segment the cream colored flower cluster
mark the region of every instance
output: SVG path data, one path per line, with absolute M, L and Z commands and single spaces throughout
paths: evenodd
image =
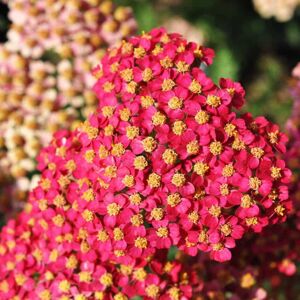
M 300 1 L 298 0 L 253 0 L 253 3 L 255 8 L 260 15 L 264 18 L 268 18 L 275 17 L 276 20 L 280 22 L 285 22 L 291 19 L 293 16 L 295 10 L 300 3 Z

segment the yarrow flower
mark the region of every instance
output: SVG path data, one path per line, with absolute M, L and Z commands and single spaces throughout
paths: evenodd
M 263 18 L 268 18 L 275 17 L 276 20 L 280 22 L 284 22 L 288 21 L 292 18 L 297 7 L 300 3 L 299 0 L 253 0 L 253 4 L 255 8 L 258 12 Z
M 300 247 L 299 204 L 299 180 L 300 160 L 299 145 L 300 131 L 299 122 L 300 112 L 299 65 L 293 71 L 294 77 L 291 84 L 291 92 L 294 102 L 292 112 L 286 127 L 290 139 L 287 145 L 287 152 L 283 155 L 288 166 L 294 171 L 292 180 L 289 186 L 290 196 L 293 203 L 293 209 L 287 220 L 284 224 L 276 224 L 267 228 L 259 235 L 251 234 L 238 243 L 238 247 L 232 251 L 234 259 L 224 265 L 215 265 L 207 260 L 206 256 L 200 256 L 198 263 L 207 271 L 203 293 L 226 298 L 226 294 L 229 290 L 235 298 L 240 299 L 272 299 L 279 299 L 281 294 L 287 299 L 291 299 L 296 298 L 299 294 L 299 290 L 298 286 L 299 278 Z M 284 214 L 284 208 L 279 204 L 275 209 L 277 215 Z M 242 200 L 244 207 L 248 207 L 250 202 L 250 198 L 246 197 Z M 271 175 L 277 178 L 277 169 L 272 168 Z M 261 156 L 260 152 L 255 151 L 256 155 Z M 214 284 L 210 283 L 214 279 Z M 225 231 L 229 228 L 224 227 Z
M 115 7 L 112 1 L 90 0 L 45 0 L 28 1 L 18 0 L 11 0 L 7 2 L 9 9 L 9 18 L 12 24 L 8 32 L 8 45 L 11 50 L 20 52 L 23 57 L 40 58 L 46 51 L 53 50 L 63 58 L 84 57 L 96 51 L 103 51 L 100 47 L 113 45 L 132 33 L 136 25 L 129 7 Z
M 123 42 L 121 47 L 110 49 L 93 72 L 97 79 L 94 90 L 99 100 L 98 110 L 74 131 L 58 131 L 52 142 L 39 154 L 39 169 L 43 172 L 39 184 L 32 192 L 25 210 L 16 221 L 12 221 L 2 230 L 0 248 L 0 261 L 12 261 L 15 267 L 13 273 L 11 264 L 1 265 L 2 299 L 9 299 L 16 294 L 32 297 L 72 296 L 76 299 L 125 299 L 138 295 L 148 299 L 189 299 L 202 288 L 198 281 L 194 287 L 192 270 L 170 279 L 161 274 L 161 263 L 167 260 L 160 255 L 175 247 L 193 257 L 206 251 L 211 259 L 221 262 L 230 260 L 236 239 L 241 239 L 246 231 L 260 232 L 266 225 L 284 221 L 291 207 L 287 189 L 290 172 L 278 155 L 285 150 L 286 136 L 263 117 L 253 118 L 249 113 L 240 117 L 232 110 L 243 107 L 245 92 L 241 85 L 228 79 L 221 79 L 218 86 L 202 71 L 202 65 L 211 65 L 214 54 L 212 50 L 187 41 L 177 34 L 169 34 L 163 29 L 156 29 Z M 123 267 L 126 277 L 118 273 Z
M 9 16 L 12 24 L 8 32 L 8 41 L 0 47 L 0 100 L 2 107 L 0 118 L 0 150 L 1 154 L 0 163 L 1 172 L 16 180 L 14 199 L 23 194 L 26 200 L 26 193 L 35 182 L 30 174 L 36 173 L 36 165 L 35 158 L 42 147 L 48 144 L 54 132 L 61 128 L 74 129 L 79 120 L 86 119 L 88 115 L 96 109 L 97 100 L 91 89 L 95 81 L 88 72 L 102 56 L 106 48 L 114 45 L 135 31 L 136 25 L 130 8 L 122 7 L 115 7 L 111 1 L 44 1 L 25 1 L 13 0 L 8 3 L 10 11 Z M 2 183 L 6 186 L 7 182 Z

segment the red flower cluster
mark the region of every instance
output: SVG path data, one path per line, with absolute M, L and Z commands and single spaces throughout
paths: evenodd
M 41 152 L 38 163 L 43 175 L 38 187 L 32 191 L 27 209 L 16 222 L 11 221 L 1 234 L 0 260 L 7 263 L 0 266 L 0 299 L 11 299 L 16 295 L 37 299 L 70 299 L 126 299 L 138 294 L 147 299 L 189 299 L 201 288 L 191 268 L 186 272 L 178 261 L 164 276 L 166 264 L 165 253 L 173 245 L 190 255 L 195 255 L 200 251 L 208 252 L 212 260 L 225 261 L 231 258 L 230 248 L 235 248 L 235 239 L 240 239 L 248 229 L 259 232 L 267 225 L 284 220 L 291 204 L 288 198 L 287 183 L 291 173 L 276 153 L 285 151 L 286 138 L 277 127 L 261 117 L 255 119 L 249 114 L 238 117 L 232 108 L 240 109 L 244 102 L 244 91 L 240 84 L 222 78 L 218 87 L 200 67 L 212 63 L 213 51 L 188 42 L 176 34 L 167 34 L 163 29 L 156 29 L 147 34 L 133 38 L 108 52 L 94 72 L 98 79 L 94 89 L 99 99 L 99 109 L 75 132 L 58 132 L 50 145 Z M 141 282 L 137 285 L 136 273 L 141 269 Z

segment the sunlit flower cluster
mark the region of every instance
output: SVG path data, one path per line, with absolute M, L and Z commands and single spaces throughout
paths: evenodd
M 300 1 L 298 0 L 253 0 L 253 3 L 255 8 L 262 17 L 267 18 L 275 17 L 277 21 L 281 22 L 285 22 L 289 20 L 293 17 L 295 9 L 297 8 L 300 3 Z
M 8 41 L 0 47 L 0 101 L 2 109 L 0 115 L 0 170 L 9 176 L 17 179 L 15 191 L 13 198 L 27 191 L 33 185 L 32 174 L 37 172 L 35 158 L 41 147 L 47 144 L 51 139 L 52 133 L 59 129 L 66 128 L 71 129 L 75 127 L 79 120 L 85 119 L 96 108 L 97 100 L 91 89 L 95 81 L 90 74 L 90 70 L 96 62 L 100 60 L 106 48 L 115 44 L 135 31 L 136 25 L 130 9 L 125 7 L 115 7 L 111 1 L 31 1 L 12 0 L 8 2 L 10 10 L 9 15 L 12 25 L 8 32 Z
M 230 249 L 235 247 L 235 240 L 243 237 L 245 231 L 260 232 L 266 225 L 283 221 L 290 210 L 287 187 L 290 172 L 277 154 L 285 151 L 286 137 L 272 124 L 262 117 L 254 119 L 248 114 L 238 117 L 232 108 L 240 109 L 244 102 L 244 91 L 241 85 L 228 79 L 221 79 L 219 85 L 214 84 L 201 68 L 212 63 L 213 51 L 183 39 L 177 34 L 168 34 L 162 29 L 154 29 L 148 34 L 133 38 L 108 52 L 93 72 L 97 79 L 94 90 L 99 100 L 98 110 L 74 131 L 63 130 L 56 133 L 50 145 L 41 151 L 38 160 L 42 175 L 38 186 L 31 192 L 29 202 L 17 220 L 9 222 L 0 235 L 0 258 L 4 263 L 0 267 L 0 299 L 12 299 L 16 296 L 33 299 L 127 299 L 138 296 L 148 299 L 188 299 L 206 293 L 202 283 L 202 267 L 165 259 L 169 249 L 179 249 L 191 257 L 207 251 L 209 260 L 226 261 L 231 259 Z

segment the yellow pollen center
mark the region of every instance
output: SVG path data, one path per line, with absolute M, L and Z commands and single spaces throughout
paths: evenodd
M 169 232 L 167 227 L 159 227 L 156 232 L 157 236 L 161 238 L 165 238 L 168 237 Z
M 110 106 L 104 106 L 102 109 L 102 113 L 104 117 L 108 117 L 108 118 L 113 116 L 114 111 L 114 107 Z
M 197 140 L 195 140 L 190 142 L 189 142 L 186 147 L 187 153 L 191 155 L 195 155 L 199 152 L 199 148 L 200 148 L 199 144 Z
M 162 219 L 163 217 L 163 209 L 161 208 L 155 208 L 154 209 L 153 208 L 151 212 L 151 216 L 154 220 L 158 220 L 157 221 Z
M 66 203 L 66 202 L 65 198 L 61 195 L 58 195 L 54 198 L 53 203 L 58 207 L 63 207 Z
M 174 109 L 173 110 L 182 108 L 183 103 L 182 99 L 179 98 L 175 96 L 173 97 L 168 101 L 168 105 L 170 109 Z
M 9 290 L 9 285 L 7 281 L 5 280 L 3 281 L 1 281 L 0 284 L 0 291 L 4 292 L 2 293 L 7 293 Z
M 59 214 L 54 217 L 52 219 L 53 222 L 56 226 L 61 227 L 63 226 L 65 220 L 63 216 Z
M 113 144 L 112 146 L 111 153 L 112 155 L 118 157 L 122 156 L 125 152 L 125 149 L 122 143 L 116 143 L 118 144 Z
M 235 138 L 232 144 L 232 148 L 235 150 L 240 151 L 240 150 L 245 149 L 245 144 L 240 138 L 236 137 Z
M 173 183 L 176 187 L 180 187 L 184 185 L 186 181 L 185 176 L 184 174 L 179 173 L 175 173 L 172 177 L 172 181 L 171 179 L 172 185 Z
M 225 177 L 231 177 L 233 175 L 235 170 L 234 169 L 234 168 L 232 164 L 227 164 L 229 165 L 225 165 L 222 171 L 222 176 Z
M 199 219 L 199 215 L 197 211 L 194 211 L 190 213 L 189 212 L 188 217 L 189 221 L 195 224 L 197 224 L 197 223 Z
M 221 102 L 221 98 L 217 96 L 213 95 L 208 95 L 206 101 L 207 104 L 215 108 L 219 106 L 220 106 Z
M 129 199 L 131 204 L 134 205 L 138 205 L 140 204 L 142 200 L 141 196 L 137 193 L 133 194 L 129 197 Z
M 121 76 L 123 80 L 126 80 L 124 81 L 129 82 L 133 80 L 133 70 L 128 68 L 123 70 L 120 73 Z
M 236 126 L 230 123 L 227 123 L 224 128 L 225 131 L 228 136 L 231 137 L 235 135 L 236 133 Z
M 160 186 L 161 180 L 161 176 L 155 173 L 151 173 L 149 176 L 147 181 L 149 186 L 152 188 L 158 188 Z
M 256 191 L 258 191 L 259 187 L 260 187 L 262 182 L 261 181 L 259 178 L 255 177 L 251 177 L 249 180 L 249 184 L 250 188 Z
M 135 138 L 139 135 L 139 128 L 135 126 L 128 126 L 126 129 L 126 136 L 129 137 L 127 138 L 131 140 Z
M 163 154 L 162 157 L 164 161 L 166 164 L 170 164 L 171 165 L 175 163 L 177 158 L 177 155 L 175 151 L 171 149 L 166 149 Z
M 51 300 L 52 297 L 50 291 L 48 290 L 44 290 L 40 292 L 39 295 L 40 299 L 43 300 Z
M 221 207 L 217 205 L 213 205 L 208 209 L 210 210 L 208 210 L 211 215 L 215 217 L 219 217 L 221 213 Z
M 228 184 L 222 184 L 220 187 L 220 191 L 222 196 L 226 196 L 229 195 L 229 189 Z
M 232 230 L 231 225 L 227 223 L 221 226 L 221 231 L 225 236 L 229 236 L 231 234 Z
M 145 157 L 141 155 L 142 156 L 137 156 L 134 160 L 134 165 L 135 169 L 140 170 L 141 170 L 145 169 L 148 165 L 148 163 Z
M 194 171 L 197 175 L 204 176 L 205 174 L 209 169 L 209 168 L 208 164 L 201 162 L 196 162 L 193 169 L 194 169 Z
M 180 297 L 181 293 L 179 288 L 174 286 L 175 287 L 170 288 L 168 291 L 169 297 L 170 295 L 171 300 L 180 300 Z
M 277 180 L 277 179 L 281 178 L 282 174 L 281 176 L 281 168 L 277 167 L 273 167 L 275 166 L 271 167 L 271 177 Z
M 189 69 L 189 64 L 188 64 L 183 61 L 180 61 L 176 63 L 177 70 L 180 72 L 184 73 L 188 71 Z
M 186 129 L 186 125 L 183 121 L 179 120 L 178 120 L 174 122 L 172 128 L 173 133 L 180 136 L 180 135 L 184 134 L 183 133 Z
M 117 293 L 114 297 L 114 300 L 128 300 L 128 297 L 123 294 L 121 292 Z
M 198 94 L 200 94 L 202 90 L 202 88 L 199 82 L 197 82 L 194 78 L 193 80 L 189 86 L 189 90 L 193 93 Z
M 103 85 L 103 90 L 108 93 L 110 93 L 115 87 L 113 83 L 109 82 L 105 82 Z
M 142 141 L 143 147 L 146 152 L 151 152 L 156 148 L 157 144 L 157 143 L 153 137 L 148 137 L 146 138 Z
M 148 242 L 146 238 L 142 237 L 137 237 L 135 240 L 135 247 L 141 249 L 146 249 L 148 245 Z
M 136 92 L 136 91 L 138 84 L 136 82 L 132 81 L 128 83 L 127 82 L 126 90 L 128 93 L 135 94 Z
M 134 275 L 133 275 L 135 279 L 139 281 L 143 281 L 145 280 L 147 276 L 147 272 L 143 269 L 145 268 L 138 268 L 138 269 L 134 271 Z
M 213 250 L 215 251 L 219 251 L 223 249 L 224 249 L 224 245 L 222 243 L 218 243 L 213 245 L 212 246 Z
M 153 76 L 153 73 L 151 69 L 150 68 L 146 68 L 142 73 L 142 75 L 143 81 L 147 82 L 151 80 Z
M 114 129 L 113 125 L 110 124 L 104 127 L 104 132 L 105 136 L 109 136 L 113 135 Z
M 132 225 L 137 227 L 142 225 L 144 223 L 143 219 L 143 215 L 141 214 L 135 214 L 137 215 L 133 215 L 130 220 L 131 220 Z
M 113 282 L 113 278 L 112 274 L 108 273 L 103 274 L 100 278 L 100 283 L 106 287 L 112 286 Z
M 247 195 L 243 195 L 241 199 L 241 207 L 243 208 L 247 208 L 251 207 L 254 203 L 255 202 L 251 199 L 250 195 L 246 194 Z
M 85 160 L 89 163 L 91 163 L 93 160 L 95 156 L 95 154 L 94 150 L 90 149 L 92 150 L 87 150 L 84 155 Z
M 276 206 L 274 210 L 276 214 L 280 216 L 284 216 L 285 214 L 285 209 L 286 211 L 285 207 L 279 204 L 279 205 Z
M 152 298 L 156 298 L 158 296 L 159 292 L 159 287 L 153 284 L 152 284 L 148 286 L 147 286 L 145 291 L 146 291 L 147 296 Z
M 176 85 L 174 81 L 171 79 L 164 79 L 164 80 L 161 87 L 162 89 L 162 91 L 168 91 L 172 90 L 175 86 Z
M 59 290 L 62 292 L 67 293 L 70 289 L 70 284 L 68 280 L 62 280 L 59 284 Z
M 162 113 L 158 111 L 158 112 L 155 113 L 152 117 L 152 122 L 154 126 L 159 126 L 165 124 L 166 120 L 166 116 Z
M 119 228 L 119 227 L 115 227 L 117 228 L 114 228 L 113 232 L 114 240 L 118 241 L 123 240 L 124 236 L 124 234 L 122 230 L 122 229 Z
M 146 54 L 146 50 L 142 47 L 140 46 L 134 49 L 134 57 L 137 58 L 141 58 Z
M 83 199 L 89 202 L 94 200 L 95 199 L 95 195 L 93 189 L 89 189 L 84 192 L 82 198 L 83 196 Z
M 215 141 L 211 143 L 209 147 L 210 147 L 210 152 L 215 156 L 220 155 L 222 153 L 223 149 L 222 143 L 218 141 Z
M 148 108 L 153 105 L 154 105 L 155 101 L 154 100 L 151 96 L 142 96 L 141 99 L 141 105 L 142 107 L 147 109 Z
M 117 175 L 117 167 L 113 165 L 108 166 L 106 167 L 104 172 L 105 176 L 109 177 L 110 178 L 115 178 Z
M 264 155 L 264 150 L 262 148 L 258 147 L 254 147 L 253 149 L 252 147 L 250 151 L 253 156 L 259 159 Z
M 171 68 L 173 65 L 173 63 L 170 57 L 166 56 L 168 57 L 163 58 L 165 59 L 160 60 L 160 63 L 162 67 L 168 69 L 166 68 Z
M 79 281 L 82 282 L 89 283 L 92 279 L 91 273 L 87 271 L 83 271 L 79 273 Z
M 276 144 L 278 141 L 278 136 L 279 132 L 277 131 L 273 132 L 268 133 L 268 137 L 271 144 Z
M 135 180 L 133 176 L 131 175 L 125 175 L 125 176 L 122 181 L 122 182 L 125 186 L 130 188 L 134 186 L 135 184 Z
M 97 237 L 98 241 L 103 242 L 107 241 L 109 237 L 108 233 L 104 230 L 100 230 L 97 235 Z
M 106 158 L 109 154 L 108 150 L 104 147 L 106 146 L 100 145 L 98 152 L 100 159 L 102 159 Z
M 93 212 L 87 209 L 85 209 L 82 214 L 83 219 L 84 218 L 86 222 L 90 222 L 93 221 L 94 217 L 94 216 Z
M 127 108 L 123 108 L 125 109 L 121 109 L 119 112 L 120 118 L 122 121 L 128 121 L 131 115 L 131 113 L 129 109 Z
M 75 269 L 77 267 L 78 261 L 75 255 L 72 255 L 67 259 L 66 266 L 68 269 Z
M 119 213 L 121 209 L 121 205 L 120 207 L 117 203 L 110 203 L 107 207 L 107 213 L 111 216 L 117 216 Z
M 247 227 L 248 226 L 254 226 L 258 224 L 258 220 L 257 217 L 249 217 L 251 218 L 247 218 L 245 219 Z
M 115 256 L 120 257 L 124 256 L 125 254 L 126 253 L 122 250 L 115 250 L 114 253 Z
M 176 206 L 181 202 L 181 198 L 179 193 L 176 193 L 168 195 L 167 200 L 168 205 L 172 206 L 170 207 L 174 207 Z
M 209 120 L 210 117 L 209 114 L 205 111 L 202 110 L 200 111 L 195 115 L 195 119 L 197 123 L 201 125 L 206 124 Z

